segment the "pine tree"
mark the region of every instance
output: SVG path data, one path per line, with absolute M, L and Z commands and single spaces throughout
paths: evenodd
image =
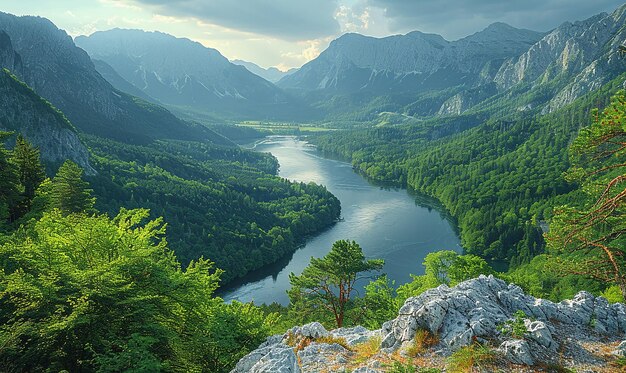
M 22 187 L 20 202 L 12 211 L 12 220 L 16 220 L 26 214 L 30 208 L 37 189 L 45 178 L 45 173 L 40 160 L 40 153 L 38 148 L 34 147 L 22 136 L 18 134 L 15 147 L 12 153 L 11 162 L 16 166 L 19 180 Z
M 0 229 L 7 223 L 10 217 L 10 213 L 19 202 L 20 196 L 19 181 L 16 167 L 10 160 L 10 153 L 3 145 L 4 141 L 11 133 L 0 132 Z
M 300 276 L 290 273 L 289 278 L 292 287 L 288 294 L 293 304 L 301 300 L 311 308 L 324 308 L 331 313 L 338 327 L 342 327 L 357 281 L 369 272 L 381 270 L 385 262 L 379 259 L 367 260 L 360 246 L 355 241 L 339 240 L 334 243 L 329 253 L 324 258 L 311 258 L 310 264 L 305 268 Z
M 95 200 L 91 195 L 92 190 L 89 187 L 89 183 L 82 179 L 83 171 L 77 164 L 68 159 L 59 169 L 56 175 L 52 181 L 52 188 L 50 198 L 52 207 L 57 208 L 66 214 L 86 212 L 92 212 Z

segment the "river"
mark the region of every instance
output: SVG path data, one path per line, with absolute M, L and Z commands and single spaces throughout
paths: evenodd
M 410 274 L 423 274 L 422 262 L 428 253 L 444 249 L 462 252 L 459 239 L 446 215 L 423 204 L 423 198 L 418 198 L 403 189 L 385 188 L 374 185 L 355 172 L 349 163 L 322 157 L 315 147 L 293 136 L 271 136 L 255 144 L 254 150 L 272 153 L 280 163 L 279 176 L 299 182 L 314 182 L 325 186 L 340 200 L 342 209 L 341 220 L 327 230 L 310 239 L 290 257 L 274 265 L 251 274 L 225 288 L 221 295 L 226 300 L 253 301 L 257 304 L 277 302 L 283 304 L 289 303 L 286 291 L 290 288 L 288 276 L 292 272 L 299 274 L 308 265 L 311 257 L 321 257 L 328 253 L 333 243 L 340 239 L 354 240 L 361 246 L 367 258 L 381 258 L 385 260 L 384 272 L 398 285 L 410 281 Z

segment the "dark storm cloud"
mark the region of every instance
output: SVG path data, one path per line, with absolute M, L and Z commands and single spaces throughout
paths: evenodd
M 290 41 L 314 39 L 336 34 L 339 30 L 339 25 L 334 17 L 338 4 L 336 0 L 206 0 L 119 0 L 152 6 L 163 15 L 174 16 L 193 17 L 206 22 L 238 30 L 267 35 Z
M 604 11 L 611 11 L 622 5 L 624 1 L 609 0 L 456 0 L 365 0 L 368 5 L 384 9 L 392 31 L 419 30 L 440 33 L 449 38 L 458 38 L 470 34 L 491 23 L 498 21 L 509 23 L 514 26 L 532 29 L 539 31 L 547 31 L 559 25 L 565 21 L 581 20 Z

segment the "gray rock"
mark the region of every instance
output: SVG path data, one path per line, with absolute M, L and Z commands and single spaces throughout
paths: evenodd
M 255 350 L 240 360 L 237 364 L 235 368 L 231 373 L 300 373 L 301 371 L 293 348 L 283 344 L 278 344 Z
M 289 330 L 286 334 L 290 333 L 294 335 L 316 339 L 317 338 L 329 336 L 331 334 L 318 322 L 313 322 L 302 326 L 297 326 Z
M 508 340 L 503 342 L 498 349 L 508 360 L 515 364 L 534 365 L 534 360 L 530 350 L 530 346 L 527 341 L 523 340 Z
M 338 344 L 328 344 L 312 343 L 297 354 L 300 358 L 302 371 L 311 372 L 320 371 L 335 366 L 340 365 L 341 361 L 345 361 L 344 355 L 350 352 Z
M 342 338 L 346 341 L 348 345 L 353 346 L 364 342 L 368 340 L 374 336 L 379 335 L 380 331 L 371 331 L 361 326 L 358 326 L 350 328 L 342 328 L 331 331 L 330 333 L 333 337 Z
M 526 295 L 518 286 L 506 283 L 492 276 L 481 276 L 451 288 L 444 285 L 427 291 L 418 296 L 407 299 L 395 319 L 384 323 L 380 331 L 370 331 L 363 327 L 343 328 L 328 332 L 318 322 L 291 329 L 289 333 L 313 339 L 328 335 L 345 339 L 348 344 L 355 345 L 378 335 L 382 338 L 380 356 L 372 358 L 355 372 L 378 372 L 381 368 L 375 362 L 412 344 L 417 330 L 423 328 L 439 336 L 440 344 L 432 349 L 435 354 L 448 355 L 458 348 L 478 341 L 485 344 L 499 343 L 499 349 L 509 361 L 518 364 L 532 365 L 536 362 L 555 362 L 564 356 L 571 364 L 599 364 L 593 352 L 586 351 L 584 342 L 600 343 L 625 339 L 626 307 L 622 304 L 609 304 L 603 297 L 596 297 L 587 292 L 580 292 L 573 299 L 556 303 Z M 321 344 L 314 342 L 299 353 L 302 364 L 302 372 L 317 372 L 324 367 L 335 366 L 341 371 L 353 353 L 336 344 Z M 259 367 L 276 366 L 277 356 L 289 364 L 288 353 L 283 351 L 286 346 L 278 335 L 269 338 L 258 350 L 245 357 L 237 366 L 236 373 L 253 372 Z M 501 332 L 500 327 L 508 320 L 515 320 L 518 310 L 523 310 L 528 317 L 523 320 L 526 331 L 522 339 L 510 339 L 510 334 Z M 626 357 L 626 340 L 614 353 Z
M 612 350 L 612 354 L 621 357 L 625 357 L 626 355 L 626 340 L 625 340 L 621 342 L 613 352 Z
M 544 322 L 540 321 L 531 321 L 527 319 L 525 321 L 525 325 L 528 332 L 528 337 L 534 341 L 547 350 L 556 351 L 558 347 L 558 343 L 553 339 L 552 333 L 549 328 Z

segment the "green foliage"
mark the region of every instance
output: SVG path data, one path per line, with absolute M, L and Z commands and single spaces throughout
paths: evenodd
M 388 372 L 395 373 L 417 373 L 419 372 L 418 367 L 411 363 L 408 363 L 404 364 L 400 362 L 396 361 L 395 360 L 388 371 Z
M 618 286 L 611 286 L 607 288 L 600 294 L 604 297 L 610 302 L 608 303 L 624 303 L 625 301 L 621 291 Z
M 495 273 L 485 260 L 474 255 L 469 254 L 465 255 L 460 255 L 453 251 L 440 251 L 429 253 L 424 260 L 425 274 L 420 276 L 411 275 L 412 281 L 398 287 L 397 292 L 401 302 L 412 296 L 417 296 L 427 290 L 438 286 L 442 284 L 453 286 L 463 281 L 477 277 L 482 274 L 487 275 Z
M 147 207 L 157 216 L 163 216 L 168 225 L 169 244 L 183 264 L 202 256 L 210 259 L 226 271 L 223 280 L 229 281 L 277 260 L 293 252 L 306 236 L 316 233 L 334 223 L 340 214 L 340 202 L 323 187 L 315 184 L 294 183 L 274 176 L 279 165 L 272 155 L 248 151 L 235 147 L 226 147 L 203 143 L 176 141 L 159 141 L 147 146 L 130 145 L 87 136 L 86 141 L 95 155 L 93 164 L 99 175 L 88 178 L 98 199 L 96 206 L 99 210 L 112 214 L 121 207 Z
M 50 199 L 51 207 L 57 209 L 66 214 L 86 212 L 91 212 L 95 203 L 95 199 L 91 195 L 92 191 L 89 187 L 89 183 L 82 178 L 83 174 L 82 168 L 68 159 L 62 164 L 52 182 L 52 187 L 50 193 Z
M 452 373 L 471 373 L 476 368 L 483 370 L 495 360 L 496 354 L 487 346 L 476 343 L 457 349 L 447 360 L 446 371 Z
M 37 371 L 161 371 L 192 371 L 227 372 L 241 356 L 257 346 L 268 335 L 271 319 L 252 306 L 235 303 L 227 305 L 213 295 L 222 271 L 213 269 L 212 263 L 202 259 L 192 262 L 184 271 L 168 247 L 163 235 L 166 229 L 161 219 L 145 222 L 149 214 L 146 209 L 122 210 L 113 220 L 103 215 L 64 214 L 58 210 L 45 213 L 39 221 L 21 229 L 0 246 L 0 366 L 0 370 Z
M 622 234 L 626 232 L 626 189 L 622 185 L 626 177 L 626 151 L 623 144 L 626 140 L 626 94 L 621 90 L 612 98 L 609 106 L 600 114 L 596 111 L 592 125 L 581 130 L 571 148 L 574 163 L 568 175 L 570 179 L 581 182 L 583 191 L 589 196 L 582 202 L 575 206 L 565 205 L 558 208 L 547 236 L 551 253 L 557 256 L 556 263 L 563 272 L 586 276 L 610 285 L 616 285 L 621 289 L 622 295 L 626 297 L 626 253 L 624 249 L 626 242 Z
M 20 202 L 20 191 L 21 187 L 19 180 L 18 168 L 11 160 L 11 154 L 3 145 L 5 140 L 11 133 L 0 132 L 0 231 L 5 229 L 11 217 L 11 212 L 16 210 Z
M 11 161 L 17 168 L 19 182 L 22 187 L 20 201 L 12 213 L 12 220 L 17 220 L 29 211 L 37 189 L 45 178 L 45 172 L 40 160 L 40 153 L 38 149 L 34 147 L 25 139 L 18 134 L 15 146 L 11 154 Z
M 501 325 L 498 326 L 498 331 L 506 336 L 510 336 L 514 338 L 520 339 L 524 338 L 528 331 L 525 325 L 525 319 L 529 317 L 523 312 L 525 311 L 519 310 L 514 313 L 513 318 L 506 321 Z
M 498 115 L 488 115 L 491 110 L 445 119 L 436 119 L 408 125 L 349 131 L 336 131 L 330 134 L 309 137 L 324 151 L 341 156 L 352 161 L 353 166 L 370 178 L 402 185 L 437 199 L 456 220 L 460 231 L 463 247 L 470 253 L 484 258 L 510 262 L 514 267 L 530 261 L 532 257 L 543 252 L 544 246 L 540 224 L 551 217 L 552 207 L 576 187 L 560 176 L 569 166 L 567 150 L 581 123 L 587 123 L 592 108 L 605 105 L 612 93 L 621 88 L 624 80 L 623 76 L 554 113 L 543 116 L 521 113 L 513 107 L 502 108 Z
M 381 328 L 383 323 L 394 318 L 397 314 L 397 312 L 401 305 L 398 301 L 395 289 L 395 282 L 389 280 L 386 275 L 382 275 L 365 286 L 365 294 L 359 301 L 362 305 L 363 312 L 364 312 L 361 324 L 369 329 L 374 330 Z
M 334 317 L 337 327 L 342 327 L 346 313 L 351 305 L 351 299 L 356 281 L 369 272 L 379 270 L 383 267 L 383 260 L 377 259 L 367 260 L 358 244 L 353 241 L 339 240 L 334 243 L 329 253 L 322 258 L 312 258 L 310 263 L 298 277 L 291 272 L 289 279 L 292 287 L 289 291 L 290 300 L 293 304 L 300 302 L 307 305 L 304 309 L 324 308 Z

